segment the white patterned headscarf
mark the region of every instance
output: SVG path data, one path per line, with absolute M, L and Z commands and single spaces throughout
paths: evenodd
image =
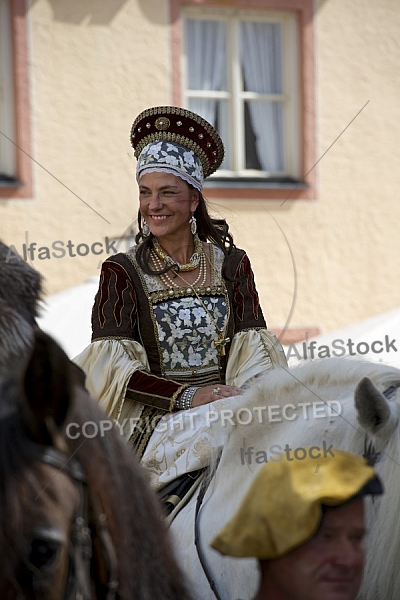
M 170 173 L 179 177 L 194 187 L 200 192 L 202 188 L 204 179 L 202 164 L 200 160 L 193 151 L 179 144 L 168 141 L 156 141 L 148 144 L 144 147 L 138 159 L 136 174 L 136 178 L 138 182 L 143 174 L 152 171 Z

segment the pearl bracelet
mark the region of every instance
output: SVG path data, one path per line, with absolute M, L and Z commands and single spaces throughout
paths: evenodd
M 198 389 L 201 389 L 198 387 L 192 386 L 185 389 L 177 400 L 175 404 L 175 408 L 179 410 L 187 410 L 192 408 L 193 397 Z

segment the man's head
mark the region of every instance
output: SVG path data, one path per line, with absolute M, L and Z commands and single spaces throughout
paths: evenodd
M 339 507 L 326 507 L 319 529 L 312 538 L 299 547 L 279 559 L 259 561 L 263 584 L 263 593 L 268 600 L 353 600 L 356 596 L 362 581 L 365 554 L 364 549 L 365 528 L 363 498 L 357 498 Z
M 260 469 L 235 516 L 214 539 L 212 546 L 224 554 L 239 557 L 255 557 L 259 559 L 262 577 L 260 593 L 257 597 L 272 600 L 354 600 L 361 584 L 364 560 L 364 548 L 363 541 L 365 533 L 363 495 L 382 493 L 382 487 L 374 471 L 363 458 L 335 449 L 334 456 L 321 459 L 307 458 L 301 461 L 270 463 Z

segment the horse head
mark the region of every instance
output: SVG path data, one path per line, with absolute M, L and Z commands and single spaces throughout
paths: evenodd
M 0 382 L 0 550 L 2 558 L 0 573 L 1 598 L 7 600 L 25 600 L 39 598 L 46 600 L 111 600 L 118 598 L 186 599 L 185 585 L 170 548 L 157 498 L 150 490 L 144 473 L 112 425 L 84 389 L 82 374 L 54 341 L 42 332 L 36 332 L 32 355 L 23 373 L 18 379 L 15 369 L 10 377 L 3 373 Z
M 65 426 L 73 410 L 79 377 L 74 373 L 75 368 L 58 345 L 44 333 L 38 331 L 34 339 L 33 350 L 22 380 L 16 378 L 16 370 L 11 370 L 11 376 L 2 376 L 1 395 L 1 451 L 0 456 L 3 485 L 1 492 L 2 519 L 0 536 L 1 554 L 5 558 L 0 577 L 0 588 L 5 598 L 44 598 L 51 600 L 80 597 L 85 600 L 93 597 L 90 570 L 93 550 L 87 476 L 83 466 L 65 435 Z
M 379 501 L 368 503 L 367 512 L 370 532 L 367 541 L 367 562 L 362 589 L 359 596 L 360 600 L 395 600 L 400 594 L 400 578 L 396 563 L 396 558 L 400 551 L 400 537 L 397 533 L 397 524 L 400 507 L 400 487 L 399 483 L 400 465 L 400 437 L 399 424 L 400 408 L 398 392 L 400 381 L 394 383 L 388 382 L 381 384 L 380 389 L 367 377 L 363 377 L 355 389 L 355 407 L 359 424 L 365 432 L 365 455 L 370 462 L 374 464 L 384 483 L 385 493 Z
M 400 370 L 385 365 L 337 358 L 321 360 L 291 369 L 277 368 L 255 381 L 243 395 L 214 403 L 214 412 L 219 418 L 213 418 L 216 439 L 223 439 L 216 453 L 222 449 L 220 461 L 206 493 L 198 520 L 201 547 L 206 555 L 206 562 L 222 598 L 238 597 L 249 599 L 255 594 L 257 586 L 257 568 L 255 560 L 223 557 L 207 546 L 221 528 L 235 513 L 257 470 L 265 463 L 286 460 L 303 460 L 307 451 L 312 452 L 318 474 L 318 457 L 325 453 L 333 454 L 336 447 L 376 460 L 375 467 L 383 482 L 385 492 L 382 497 L 367 501 L 367 560 L 360 600 L 397 600 L 400 593 L 400 574 L 396 566 L 397 558 L 400 553 L 400 535 L 396 535 L 398 514 L 400 510 L 400 442 L 398 425 L 400 412 Z M 214 596 L 195 553 L 179 552 L 180 560 L 191 577 L 192 585 L 197 585 L 206 599 L 213 600 Z M 192 536 L 195 499 L 177 517 L 172 526 L 182 539 L 182 531 L 186 528 L 184 549 Z

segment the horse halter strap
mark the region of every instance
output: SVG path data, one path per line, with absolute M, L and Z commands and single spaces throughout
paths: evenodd
M 63 600 L 92 600 L 90 564 L 92 556 L 92 532 L 89 526 L 89 516 L 87 480 L 82 467 L 78 460 L 72 458 L 54 447 L 45 447 L 30 442 L 31 454 L 44 463 L 52 466 L 67 474 L 76 484 L 79 492 L 79 502 L 74 518 L 71 534 L 71 541 L 72 553 L 69 557 L 69 562 L 67 580 Z M 116 556 L 109 532 L 106 527 L 106 517 L 97 510 L 98 506 L 93 506 L 95 524 L 104 552 L 104 559 L 108 573 L 107 593 L 106 600 L 115 600 L 119 584 L 117 578 Z
M 381 453 L 376 451 L 373 441 L 370 438 L 366 431 L 364 438 L 364 447 L 363 458 L 367 459 L 369 465 L 373 466 L 379 461 Z M 400 382 L 392 385 L 381 393 L 389 400 L 396 394 L 397 390 L 400 386 Z M 374 496 L 373 499 L 374 502 Z

